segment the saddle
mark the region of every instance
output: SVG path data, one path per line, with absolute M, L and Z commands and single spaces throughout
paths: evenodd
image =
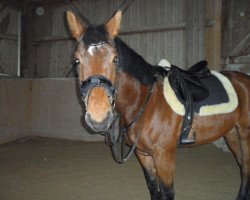
M 207 61 L 204 60 L 197 63 L 191 67 L 187 70 L 180 69 L 176 66 L 172 65 L 167 73 L 166 72 L 163 74 L 168 75 L 168 79 L 170 84 L 179 100 L 182 102 L 185 108 L 185 114 L 183 118 L 182 126 L 181 130 L 181 134 L 179 142 L 182 145 L 187 144 L 191 144 L 195 143 L 195 133 L 193 133 L 193 138 L 189 140 L 189 133 L 191 129 L 192 125 L 193 118 L 194 112 L 194 103 L 202 101 L 209 96 L 209 91 L 206 87 L 200 80 L 207 77 L 211 75 L 210 71 L 207 67 Z M 162 75 L 163 69 L 159 70 Z

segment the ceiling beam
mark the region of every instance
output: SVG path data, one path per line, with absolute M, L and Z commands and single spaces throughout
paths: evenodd
M 44 5 L 48 4 L 63 3 L 69 3 L 73 0 L 29 0 L 30 3 L 37 5 Z
M 2 4 L 9 7 L 19 11 L 22 10 L 23 6 L 22 8 L 22 1 L 20 0 L 0 0 L 0 4 Z

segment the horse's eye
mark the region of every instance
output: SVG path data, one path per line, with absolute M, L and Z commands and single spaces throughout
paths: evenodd
M 74 61 L 74 65 L 77 66 L 80 64 L 80 60 L 76 58 Z
M 116 55 L 113 60 L 113 61 L 116 65 L 118 62 L 118 57 Z

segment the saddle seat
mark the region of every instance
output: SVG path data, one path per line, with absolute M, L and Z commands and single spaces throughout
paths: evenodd
M 192 100 L 193 102 L 197 102 L 201 101 L 205 99 L 209 96 L 209 91 L 206 87 L 200 80 L 200 79 L 205 78 L 211 75 L 210 71 L 207 67 L 207 61 L 204 60 L 197 63 L 191 67 L 187 70 L 184 70 L 177 67 L 173 65 L 171 67 L 168 75 L 170 84 L 173 89 L 179 98 L 181 98 L 184 102 Z M 190 92 L 190 100 L 188 94 L 185 93 Z

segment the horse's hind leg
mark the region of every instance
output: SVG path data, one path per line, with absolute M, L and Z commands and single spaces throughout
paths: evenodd
M 238 96 L 239 102 L 240 117 L 239 117 L 237 125 L 238 134 L 240 141 L 240 145 L 242 153 L 242 160 L 240 164 L 241 166 L 241 185 L 237 200 L 250 200 L 250 76 L 241 73 L 231 72 L 225 72 L 225 75 L 230 78 L 231 81 L 235 89 Z
M 250 125 L 246 127 L 238 127 L 240 140 L 241 147 L 242 153 L 242 157 L 241 176 L 241 185 L 237 200 L 250 200 Z
M 225 139 L 228 146 L 231 151 L 234 155 L 240 168 L 241 168 L 242 162 L 242 152 L 241 147 L 240 140 L 237 128 L 236 127 L 234 128 L 224 136 L 224 140 Z

